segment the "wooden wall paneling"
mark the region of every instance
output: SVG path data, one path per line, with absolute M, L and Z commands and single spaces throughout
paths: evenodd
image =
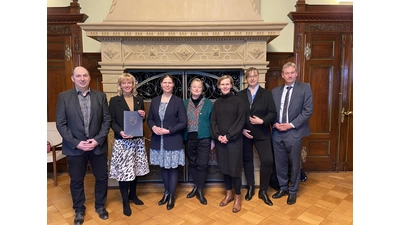
M 47 121 L 50 122 L 55 121 L 55 111 L 58 94 L 73 87 L 71 77 L 73 68 L 81 64 L 82 52 L 82 29 L 77 24 L 85 21 L 88 17 L 84 14 L 80 14 L 80 7 L 77 1 L 72 1 L 69 6 L 63 7 L 48 7 L 47 10 L 47 83 L 48 87 L 47 96 Z
M 310 83 L 312 88 L 314 101 L 314 112 L 310 120 L 311 135 L 303 139 L 303 144 L 308 152 L 307 162 L 303 164 L 303 169 L 307 170 L 318 171 L 346 170 L 352 168 L 352 146 L 352 117 L 348 117 L 345 124 L 341 122 L 341 109 L 344 103 L 347 108 L 351 108 L 352 97 L 349 93 L 352 88 L 352 80 L 348 75 L 352 68 L 352 49 L 343 36 L 352 36 L 353 5 L 307 5 L 304 0 L 299 0 L 296 5 L 297 11 L 287 14 L 295 24 L 294 41 L 294 60 L 298 67 L 298 80 Z
M 269 61 L 268 68 L 269 66 L 269 68 L 266 75 L 266 81 L 265 88 L 271 91 L 272 91 L 272 89 L 276 87 L 284 84 L 284 81 L 281 75 L 282 68 L 285 63 L 294 60 L 294 56 L 292 52 L 267 52 L 267 61 Z
M 58 98 L 58 94 L 74 87 L 71 78 L 73 68 L 81 64 L 82 56 L 82 30 L 77 24 L 85 21 L 89 16 L 80 13 L 80 7 L 76 0 L 74 0 L 69 6 L 63 7 L 48 7 L 47 10 L 47 121 L 51 122 L 55 121 L 56 104 Z M 63 159 L 58 162 L 57 172 L 67 172 L 67 164 L 66 159 Z M 52 171 L 52 167 L 49 163 L 48 166 L 47 171 Z

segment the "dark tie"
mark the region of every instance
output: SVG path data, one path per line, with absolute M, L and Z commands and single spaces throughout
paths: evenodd
M 285 98 L 283 110 L 282 115 L 282 123 L 286 123 L 288 122 L 287 119 L 288 107 L 289 97 L 290 89 L 293 87 L 289 86 L 288 85 L 286 94 Z

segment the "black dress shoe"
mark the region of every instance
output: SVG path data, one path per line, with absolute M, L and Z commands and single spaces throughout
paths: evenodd
M 170 210 L 174 208 L 175 199 L 173 194 L 169 194 L 168 202 L 166 208 L 168 209 L 166 210 Z
M 74 220 L 74 225 L 82 225 L 84 221 L 84 213 L 76 213 Z
M 207 205 L 207 201 L 203 194 L 201 190 L 198 190 L 196 196 L 196 197 L 200 202 L 201 204 L 206 205 Z
M 245 196 L 245 200 L 250 201 L 254 195 L 255 193 L 254 185 L 250 185 L 248 189 L 247 194 Z
M 277 199 L 275 198 L 280 198 L 284 196 L 289 194 L 287 190 L 280 189 L 279 191 L 272 195 L 272 198 Z
M 259 191 L 258 196 L 260 200 L 261 198 L 264 202 L 266 204 L 270 206 L 274 205 L 273 204 L 271 200 L 269 198 L 266 191 Z
M 108 217 L 108 213 L 104 207 L 101 207 L 96 209 L 96 213 L 98 213 L 99 217 L 100 218 L 104 220 L 107 220 L 109 216 Z
M 158 203 L 158 205 L 162 205 L 167 203 L 168 201 L 169 196 L 169 192 L 164 192 L 164 194 L 162 198 Z
M 196 196 L 196 193 L 198 189 L 196 185 L 189 194 L 188 192 L 188 195 L 185 197 L 190 198 L 194 198 L 192 197 Z
M 297 203 L 296 202 L 296 194 L 289 194 L 287 201 L 287 204 L 290 205 Z

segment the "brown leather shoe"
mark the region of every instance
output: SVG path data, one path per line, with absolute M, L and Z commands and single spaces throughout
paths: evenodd
M 232 212 L 236 213 L 240 211 L 241 209 L 242 202 L 241 195 L 237 195 L 235 194 L 234 198 L 234 202 Z
M 222 206 L 226 206 L 229 202 L 233 201 L 234 197 L 233 199 L 233 194 L 232 190 L 226 190 L 226 194 L 225 198 L 221 201 L 219 205 L 222 207 Z

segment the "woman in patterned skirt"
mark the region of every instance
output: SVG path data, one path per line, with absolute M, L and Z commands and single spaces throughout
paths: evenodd
M 145 148 L 144 137 L 134 137 L 124 133 L 124 111 L 137 111 L 144 120 L 145 116 L 143 97 L 137 96 L 136 85 L 136 80 L 130 73 L 124 73 L 118 78 L 117 85 L 118 96 L 111 97 L 109 106 L 112 122 L 111 127 L 114 132 L 114 142 L 111 160 L 110 171 L 110 178 L 116 179 L 119 183 L 119 187 L 123 202 L 123 211 L 124 215 L 129 216 L 131 215 L 131 209 L 128 201 L 131 200 L 137 205 L 141 205 L 145 204 L 136 196 L 137 176 L 143 176 L 150 173 L 147 155 Z
M 150 163 L 153 165 L 159 165 L 161 170 L 161 174 L 165 190 L 162 199 L 158 202 L 159 206 L 167 203 L 167 210 L 174 208 L 175 198 L 175 193 L 178 182 L 178 165 L 185 166 L 185 153 L 183 149 L 183 131 L 187 125 L 187 121 L 186 110 L 184 106 L 183 101 L 180 97 L 174 95 L 173 92 L 174 82 L 172 76 L 167 74 L 161 78 L 161 87 L 163 91 L 163 94 L 152 99 L 149 110 L 148 120 L 147 123 L 152 133 L 150 145 Z

